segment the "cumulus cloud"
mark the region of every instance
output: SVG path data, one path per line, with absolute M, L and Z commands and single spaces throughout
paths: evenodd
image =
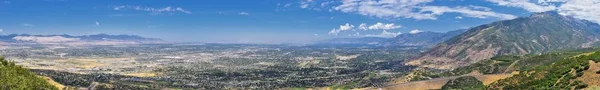
M 412 30 L 408 33 L 412 34 L 415 34 L 423 32 L 423 31 L 416 29 Z
M 338 26 L 340 27 L 339 28 L 335 28 L 330 31 L 329 34 L 332 35 L 336 35 L 340 32 L 349 30 L 353 30 L 354 29 L 354 25 L 352 25 L 348 23 L 347 23 L 343 25 Z
M 156 13 L 173 12 L 178 12 L 183 13 L 190 14 L 193 12 L 184 9 L 180 7 L 173 7 L 169 6 L 161 8 L 146 7 L 142 6 L 134 6 L 125 5 L 121 6 L 115 6 L 114 5 L 113 10 L 129 10 L 146 11 Z
M 386 24 L 378 22 L 378 23 L 375 24 L 368 27 L 368 29 L 373 30 L 388 30 L 400 28 L 402 27 L 399 25 L 395 25 L 394 23 L 390 23 Z
M 354 25 L 347 23 L 339 26 L 339 28 L 335 28 L 330 31 L 329 34 L 333 35 L 337 35 L 339 33 L 344 31 L 348 31 L 353 30 L 351 31 L 360 30 L 364 30 L 362 31 L 369 30 L 388 30 L 397 29 L 402 27 L 401 25 L 397 25 L 393 23 L 384 23 L 378 22 L 378 23 L 371 25 L 367 25 L 366 23 L 362 23 L 356 27 Z M 355 35 L 350 35 L 353 36 L 357 36 Z M 359 33 L 358 35 L 360 35 Z
M 21 26 L 28 27 L 34 27 L 35 25 L 27 23 L 23 23 L 22 25 L 21 23 Z
M 493 17 L 503 19 L 509 19 L 516 18 L 516 16 L 505 14 L 493 12 L 489 9 L 484 7 L 479 6 L 473 7 L 453 7 L 439 6 L 425 5 L 428 3 L 433 2 L 433 0 L 343 0 L 341 5 L 334 6 L 333 9 L 339 11 L 347 13 L 356 13 L 361 15 L 377 17 L 382 18 L 410 18 L 420 20 L 425 19 L 429 19 L 434 20 L 438 18 L 436 17 L 445 13 L 457 13 L 471 17 L 484 18 Z
M 367 27 L 366 23 L 361 23 L 358 27 L 359 30 L 368 30 L 368 25 Z
M 347 23 L 344 25 L 340 25 L 339 29 L 343 31 L 350 30 L 352 30 L 354 27 L 354 25 L 349 25 L 351 24 Z
M 576 18 L 588 20 L 593 22 L 600 23 L 600 0 L 570 0 L 558 7 L 558 12 L 562 15 L 572 16 Z
M 492 2 L 498 5 L 502 6 L 515 7 L 522 8 L 530 12 L 542 12 L 554 10 L 556 9 L 556 6 L 550 5 L 552 4 L 547 4 L 545 5 L 533 3 L 528 0 L 488 0 L 486 1 Z M 541 3 L 554 2 L 561 1 L 559 0 L 540 0 L 539 2 Z

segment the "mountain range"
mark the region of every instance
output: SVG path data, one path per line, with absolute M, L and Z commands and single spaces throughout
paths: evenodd
M 160 39 L 154 38 L 147 38 L 135 35 L 117 35 L 99 34 L 89 35 L 75 36 L 63 34 L 64 35 L 40 35 L 20 34 L 12 34 L 8 35 L 0 35 L 0 42 L 17 44 L 24 43 L 46 44 L 50 44 L 73 45 L 109 45 L 132 44 L 137 44 L 158 43 L 162 43 L 166 41 L 164 41 Z
M 411 65 L 429 68 L 440 69 L 451 69 L 472 64 L 482 60 L 488 59 L 496 56 L 507 55 L 514 55 L 535 54 L 547 52 L 554 50 L 565 49 L 575 49 L 596 46 L 600 45 L 600 26 L 596 23 L 567 16 L 563 16 L 557 13 L 558 12 L 549 12 L 536 13 L 526 17 L 517 18 L 512 20 L 497 21 L 490 24 L 483 25 L 468 29 L 466 32 L 441 43 L 437 45 L 427 52 L 422 53 L 422 55 L 416 58 L 406 61 L 406 65 Z
M 399 35 L 393 38 L 373 37 L 351 38 L 339 38 L 326 40 L 318 42 L 316 43 L 319 44 L 331 44 L 335 45 L 344 44 L 365 45 L 386 46 L 428 46 L 430 47 L 447 40 L 451 39 L 451 38 L 456 36 L 465 32 L 466 30 L 462 29 L 460 30 L 456 30 L 443 33 L 437 32 L 432 32 L 428 31 L 416 33 L 402 34 Z

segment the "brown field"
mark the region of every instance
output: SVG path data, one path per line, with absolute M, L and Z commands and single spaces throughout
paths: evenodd
M 584 74 L 580 77 L 576 79 L 583 81 L 586 84 L 588 84 L 588 87 L 600 87 L 600 74 L 596 74 L 596 71 L 600 71 L 600 63 L 596 63 L 596 62 L 590 60 L 590 62 L 589 60 L 590 66 L 588 70 L 584 71 Z

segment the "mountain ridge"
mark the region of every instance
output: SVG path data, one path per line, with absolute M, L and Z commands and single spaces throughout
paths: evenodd
M 65 34 L 55 35 L 41 35 L 21 34 L 11 34 L 7 35 L 0 35 L 0 42 L 7 43 L 24 43 L 47 44 L 57 44 L 80 45 L 112 45 L 129 44 L 164 43 L 165 41 L 161 39 L 155 38 L 148 38 L 136 35 L 128 35 L 124 34 L 116 35 L 102 34 L 82 35 L 78 36 Z
M 432 47 L 432 46 L 447 40 L 466 31 L 466 29 L 460 29 L 458 30 L 451 31 L 445 32 L 434 32 L 428 31 L 416 33 L 405 34 L 401 34 L 393 38 L 373 37 L 350 38 L 337 38 L 325 40 L 316 43 L 319 44 L 349 44 L 364 45 L 387 46 L 419 46 Z
M 593 46 L 597 46 L 600 38 L 600 25 L 584 20 L 576 19 L 572 17 L 564 16 L 560 15 L 556 12 L 543 12 L 541 13 L 535 13 L 528 17 L 522 17 L 511 20 L 498 21 L 488 24 L 478 26 L 470 29 L 464 33 L 452 38 L 437 45 L 429 51 L 425 52 L 419 57 L 409 60 L 404 64 L 429 68 L 440 69 L 453 69 L 459 67 L 468 65 L 476 62 L 496 56 L 507 55 L 520 55 L 547 52 L 551 50 L 562 49 L 572 49 L 589 47 Z

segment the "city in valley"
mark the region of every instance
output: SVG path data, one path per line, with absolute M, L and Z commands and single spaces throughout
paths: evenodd
M 5 45 L 0 51 L 5 58 L 45 76 L 51 77 L 56 81 L 78 88 L 113 86 L 128 86 L 142 88 L 146 87 L 222 89 L 230 88 L 245 89 L 269 89 L 303 87 L 323 88 L 328 86 L 345 84 L 349 82 L 353 83 L 350 87 L 355 88 L 376 85 L 382 86 L 395 77 L 405 74 L 411 68 L 400 63 L 408 57 L 414 56 L 421 52 L 423 47 L 412 46 L 388 48 L 369 45 L 356 45 L 334 46 L 323 44 L 299 45 L 284 45 L 231 44 L 191 43 L 142 43 L 130 44 L 119 41 L 119 44 L 111 45 L 81 45 L 38 43 L 17 43 Z

